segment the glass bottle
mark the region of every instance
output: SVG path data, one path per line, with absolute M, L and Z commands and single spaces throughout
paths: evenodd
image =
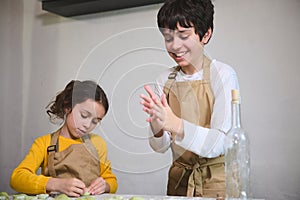
M 226 187 L 226 200 L 239 199 L 245 200 L 250 198 L 250 163 L 249 140 L 247 134 L 242 128 L 241 123 L 240 100 L 239 94 L 239 90 L 232 90 L 232 126 L 227 135 L 225 141 L 225 165 Z

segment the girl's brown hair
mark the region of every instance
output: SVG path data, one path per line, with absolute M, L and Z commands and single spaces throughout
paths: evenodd
M 46 111 L 50 118 L 52 122 L 56 119 L 64 119 L 64 117 L 66 113 L 66 109 L 68 109 L 72 110 L 75 105 L 83 102 L 87 100 L 87 99 L 91 99 L 101 103 L 105 109 L 105 113 L 107 113 L 109 106 L 108 100 L 105 93 L 101 87 L 96 83 L 93 81 L 89 81 L 91 80 L 83 81 L 73 80 L 68 83 L 63 91 L 59 92 L 55 99 L 56 100 L 51 101 L 47 107 L 47 111 Z

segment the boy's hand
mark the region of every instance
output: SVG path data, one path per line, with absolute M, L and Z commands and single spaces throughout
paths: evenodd
M 153 133 L 156 134 L 164 130 L 162 130 L 164 125 L 163 123 L 157 115 L 155 114 L 154 109 L 154 108 L 158 106 L 156 105 L 161 103 L 157 100 L 156 96 L 150 87 L 150 86 L 147 85 L 143 87 L 145 88 L 145 89 L 149 95 L 149 97 L 142 94 L 139 96 L 144 100 L 140 102 L 143 106 L 143 110 L 148 114 L 149 114 L 149 118 L 146 119 L 146 121 L 150 123 L 151 127 Z
M 183 135 L 183 124 L 182 119 L 178 118 L 173 112 L 169 106 L 166 99 L 165 94 L 162 94 L 162 96 L 160 100 L 157 99 L 156 96 L 152 90 L 147 84 L 144 88 L 145 88 L 150 97 L 148 97 L 142 94 L 141 97 L 144 100 L 140 103 L 144 106 L 143 110 L 149 114 L 150 116 L 146 121 L 150 122 L 153 133 L 156 134 L 162 131 L 162 130 L 172 132 L 179 135 L 182 139 Z

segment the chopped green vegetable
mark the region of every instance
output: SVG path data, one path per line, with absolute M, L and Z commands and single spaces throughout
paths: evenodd
M 27 195 L 25 194 L 16 194 L 12 196 L 13 198 L 13 200 L 25 200 L 25 199 Z
M 138 196 L 133 196 L 135 197 L 132 197 L 128 200 L 145 200 L 143 198 Z
M 53 199 L 57 200 L 70 200 L 70 198 L 65 194 L 60 194 Z
M 35 196 L 30 196 L 26 195 L 25 198 L 25 200 L 37 200 L 39 199 Z
M 107 200 L 125 200 L 124 197 L 115 195 L 116 196 L 109 197 L 104 199 Z
M 49 194 L 39 194 L 35 196 L 38 198 L 36 199 L 43 200 L 44 200 L 49 197 Z
M 81 196 L 89 196 L 91 194 L 87 191 Z
M 90 196 L 90 194 L 87 190 L 84 194 L 81 194 L 83 195 L 75 200 L 95 200 L 94 196 Z
M 9 196 L 7 192 L 0 192 L 0 200 L 8 200 L 9 198 Z
M 89 195 L 78 198 L 78 200 L 95 200 L 94 196 L 87 196 Z

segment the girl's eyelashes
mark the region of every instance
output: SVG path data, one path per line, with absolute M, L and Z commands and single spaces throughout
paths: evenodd
M 99 119 L 95 119 L 91 121 L 93 122 L 92 123 L 96 125 L 100 123 L 102 121 Z
M 85 119 L 88 118 L 88 115 L 84 113 L 81 113 L 81 117 Z
M 90 115 L 86 113 L 81 113 L 81 117 L 84 119 L 86 119 L 90 117 Z M 92 123 L 96 125 L 101 122 L 101 119 L 97 119 L 99 118 L 95 119 L 97 118 L 93 119 L 92 122 Z

